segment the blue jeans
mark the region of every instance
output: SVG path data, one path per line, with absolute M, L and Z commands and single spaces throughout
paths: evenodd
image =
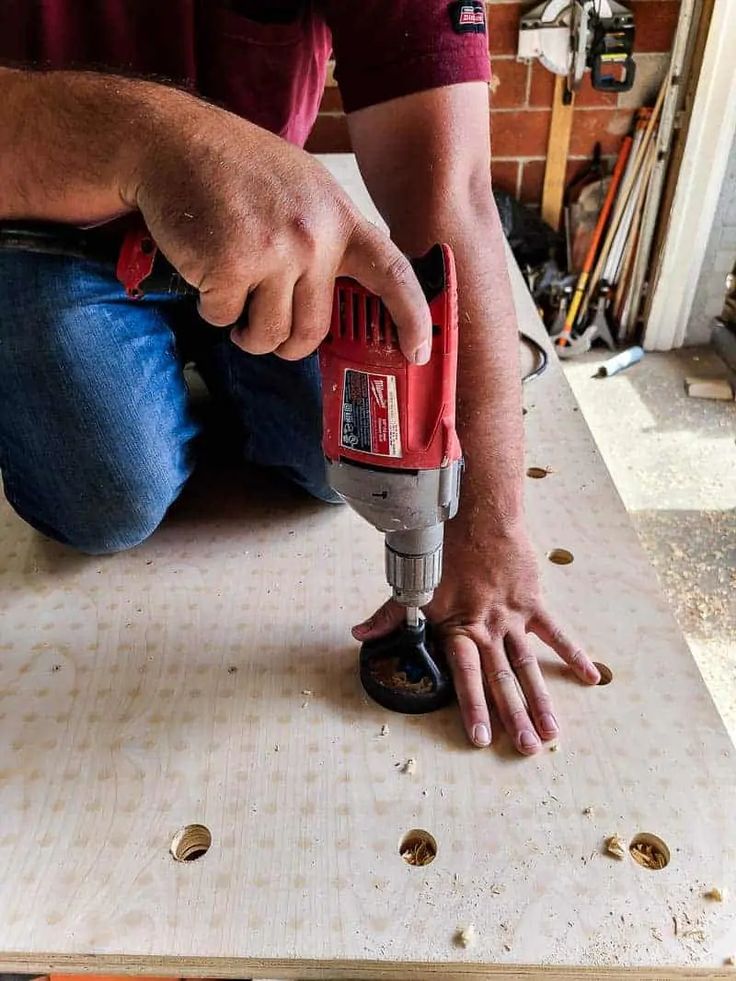
M 279 469 L 317 498 L 334 503 L 337 499 L 326 483 L 321 444 L 321 386 L 316 356 L 292 363 L 273 356 L 250 356 L 231 343 L 228 332 L 209 327 L 198 318 L 193 301 L 152 294 L 142 301 L 129 301 L 109 269 L 99 264 L 54 256 L 0 253 L 0 464 L 6 497 L 20 516 L 41 532 L 86 553 L 99 554 L 125 549 L 140 543 L 154 531 L 192 473 L 201 426 L 192 410 L 183 373 L 182 345 L 188 346 L 187 359 L 195 361 L 215 401 L 225 407 L 235 425 L 238 453 L 244 460 Z

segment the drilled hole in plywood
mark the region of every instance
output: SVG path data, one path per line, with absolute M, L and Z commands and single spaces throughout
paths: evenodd
M 571 564 L 574 560 L 574 556 L 569 550 L 562 548 L 556 548 L 547 553 L 548 560 L 558 565 L 566 565 Z
M 425 866 L 429 864 L 435 859 L 437 852 L 437 844 L 435 839 L 429 832 L 419 829 L 412 829 L 403 836 L 399 848 L 399 852 L 402 858 L 410 866 Z
M 599 686 L 604 686 L 610 684 L 613 679 L 613 674 L 610 668 L 602 662 L 594 662 L 595 667 L 598 669 L 600 675 L 600 679 L 598 683 Z
M 175 860 L 182 862 L 190 862 L 200 858 L 208 851 L 212 843 L 212 837 L 208 828 L 200 824 L 190 824 L 179 830 L 172 840 L 170 847 L 171 854 Z
M 656 835 L 648 833 L 640 833 L 633 838 L 629 846 L 630 853 L 636 862 L 644 868 L 650 870 L 662 870 L 670 863 L 670 850 L 664 841 Z
M 528 477 L 534 479 L 540 479 L 544 478 L 550 474 L 550 470 L 546 468 L 538 467 L 533 466 L 528 468 L 526 472 Z

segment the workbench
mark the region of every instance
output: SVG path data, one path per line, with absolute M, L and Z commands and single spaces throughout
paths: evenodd
M 381 536 L 347 509 L 321 505 L 282 484 L 252 472 L 201 473 L 152 539 L 129 553 L 101 558 L 83 557 L 32 532 L 3 501 L 0 511 L 0 970 L 240 978 L 583 978 L 736 977 L 726 961 L 736 954 L 736 760 L 733 748 L 555 360 L 525 391 L 528 450 L 527 508 L 550 605 L 606 671 L 607 684 L 587 689 L 548 651 L 538 647 L 563 728 L 560 738 L 535 758 L 518 757 L 497 723 L 493 748 L 479 751 L 467 745 L 454 707 L 424 718 L 393 715 L 370 702 L 360 688 L 350 627 L 385 598 Z M 536 311 L 516 268 L 511 268 L 520 326 L 546 343 Z M 430 865 L 409 866 L 399 853 L 406 834 L 419 831 L 437 854 Z M 362 206 L 370 206 L 351 157 L 327 161 Z M 650 852 L 662 869 L 646 868 L 628 849 Z M 622 858 L 605 851 L 612 834 L 623 842 Z M 704 894 L 729 889 L 721 902 Z

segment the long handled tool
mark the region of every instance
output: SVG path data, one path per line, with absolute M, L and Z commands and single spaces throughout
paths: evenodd
M 622 144 L 608 190 L 592 236 L 580 275 L 568 309 L 562 330 L 555 340 L 558 349 L 563 348 L 569 343 L 579 310 L 599 248 L 622 178 L 633 142 L 631 137 L 626 137 Z

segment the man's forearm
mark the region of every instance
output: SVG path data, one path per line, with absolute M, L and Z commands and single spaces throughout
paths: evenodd
M 186 112 L 186 104 L 196 102 L 191 97 L 161 85 L 94 73 L 57 71 L 51 72 L 20 71 L 0 67 L 0 129 L 5 134 L 0 149 L 0 218 L 18 217 L 89 223 L 106 219 L 131 208 L 132 203 L 124 198 L 126 187 L 135 183 L 141 148 L 152 141 L 157 117 Z
M 417 223 L 416 212 L 406 226 L 399 216 L 393 223 L 392 234 L 399 245 L 410 254 L 419 254 L 437 239 L 452 245 L 457 267 L 459 303 L 460 347 L 458 378 L 458 430 L 466 461 L 464 481 L 465 496 L 472 498 L 472 509 L 485 508 L 484 521 L 487 530 L 489 517 L 501 532 L 521 517 L 523 505 L 523 467 L 524 439 L 522 421 L 517 324 L 507 267 L 503 235 L 497 211 L 489 192 L 489 202 L 468 201 L 467 206 L 455 201 L 452 208 L 434 207 Z

